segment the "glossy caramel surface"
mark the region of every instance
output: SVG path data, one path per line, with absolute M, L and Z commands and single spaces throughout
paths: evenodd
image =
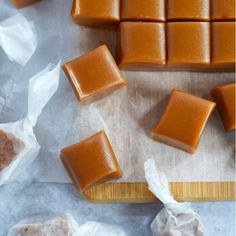
M 73 3 L 71 13 L 72 20 L 77 24 L 78 24 L 82 26 L 97 26 L 95 27 L 110 25 L 118 23 L 120 19 L 120 4 L 119 0 L 73 0 Z
M 38 2 L 42 0 L 12 0 L 12 1 L 16 8 L 21 8 L 26 7 L 33 4 Z
M 212 96 L 217 105 L 217 108 L 219 112 L 226 131 L 231 131 L 235 130 L 235 91 L 236 87 L 234 82 L 233 84 L 231 84 L 219 86 L 215 88 L 211 91 Z
M 168 0 L 167 9 L 167 19 L 170 20 L 176 20 L 174 21 L 183 20 L 206 21 L 210 20 L 210 4 L 209 0 Z
M 207 121 L 215 106 L 215 103 L 209 101 L 178 90 L 173 90 L 170 97 L 168 104 L 163 115 L 162 116 L 160 121 L 157 126 L 153 131 L 151 135 L 153 139 L 166 144 L 177 148 L 190 153 L 194 153 L 198 146 L 200 138 Z
M 226 66 L 234 68 L 235 64 L 235 22 L 213 22 L 211 26 L 212 28 L 212 63 L 214 67 L 222 67 Z
M 165 21 L 165 1 L 163 0 L 121 0 L 121 20 L 126 20 L 133 21 L 131 20 L 140 21 Z
M 83 104 L 87 104 L 98 100 L 104 97 L 113 92 L 113 91 L 122 87 L 127 83 L 120 71 L 109 50 L 107 46 L 103 45 L 86 54 L 67 63 L 62 66 L 64 71 L 66 74 L 79 101 Z
M 115 179 L 121 177 L 122 173 L 118 163 L 111 145 L 104 131 L 101 131 L 93 136 L 79 143 L 66 148 L 61 151 L 61 159 L 65 167 L 73 181 L 76 187 L 82 192 L 92 186 L 99 183 L 103 183 L 109 180 Z
M 172 23 L 167 23 L 167 48 L 168 48 L 167 52 L 168 56 L 167 55 L 168 64 L 172 66 L 183 67 L 209 67 L 211 59 L 210 46 L 210 24 L 207 22 L 174 22 Z
M 163 67 L 166 63 L 165 40 L 165 27 L 164 23 L 158 23 L 154 22 L 150 23 L 144 22 L 122 22 L 120 25 L 120 55 L 119 66 L 124 69 L 129 68 L 138 69 L 136 68 Z
M 212 20 L 219 20 L 223 21 L 228 20 L 235 20 L 235 0 L 211 0 L 211 16 Z

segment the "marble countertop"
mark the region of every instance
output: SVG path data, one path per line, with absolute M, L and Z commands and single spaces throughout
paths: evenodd
M 128 236 L 147 236 L 151 235 L 149 226 L 155 216 L 162 208 L 162 204 L 94 204 L 84 201 L 71 184 L 54 184 L 32 183 L 14 183 L 0 187 L 0 236 L 6 236 L 9 228 L 20 220 L 34 215 L 41 214 L 61 212 L 69 212 L 75 217 L 77 221 L 82 223 L 90 220 L 101 221 L 109 223 L 117 224 L 124 228 Z M 193 203 L 192 206 L 195 211 L 200 214 L 204 222 L 206 229 L 207 236 L 235 236 L 235 202 L 210 202 L 208 203 Z

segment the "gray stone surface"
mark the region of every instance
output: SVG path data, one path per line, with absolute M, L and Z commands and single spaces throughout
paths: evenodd
M 147 236 L 151 235 L 149 225 L 157 213 L 162 208 L 162 204 L 91 204 L 82 199 L 73 186 L 69 184 L 53 184 L 31 183 L 22 184 L 14 183 L 9 185 L 0 187 L 0 236 L 6 236 L 8 229 L 20 220 L 24 218 L 39 214 L 62 212 L 69 212 L 81 223 L 91 220 L 102 221 L 117 224 L 123 227 L 129 236 Z M 201 216 L 204 222 L 208 236 L 235 236 L 235 215 L 235 206 L 234 202 L 215 202 L 213 203 L 193 203 L 192 206 Z

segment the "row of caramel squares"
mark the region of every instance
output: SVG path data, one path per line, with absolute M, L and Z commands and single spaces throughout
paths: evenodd
M 216 105 L 223 121 L 226 131 L 231 131 L 235 129 L 235 84 L 229 84 L 216 87 L 211 92 L 213 98 L 216 103 L 204 99 L 179 90 L 174 89 L 171 94 L 165 110 L 159 122 L 152 132 L 151 137 L 155 140 L 165 144 L 182 150 L 192 154 L 197 150 L 201 135 L 206 124 Z M 65 148 L 61 152 L 61 159 L 64 166 L 75 185 L 78 190 L 82 192 L 97 184 L 122 177 L 122 172 L 111 144 L 104 130 L 98 133 L 81 142 Z
M 71 13 L 73 20 L 80 25 L 93 26 L 112 24 L 117 23 L 120 21 L 151 21 L 155 22 L 174 21 L 180 21 L 184 20 L 191 21 L 222 21 L 235 20 L 235 0 L 73 0 L 72 12 Z M 14 4 L 17 8 L 22 8 L 42 0 L 12 0 Z

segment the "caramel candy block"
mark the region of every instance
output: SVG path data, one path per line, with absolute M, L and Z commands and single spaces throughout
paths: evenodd
M 236 19 L 235 14 L 235 0 L 211 0 L 211 19 L 214 21 L 219 21 L 234 20 Z
M 167 19 L 170 20 L 177 20 L 202 21 L 209 21 L 210 19 L 210 0 L 168 0 L 167 9 Z
M 119 0 L 73 0 L 73 3 L 71 13 L 72 20 L 77 24 L 82 26 L 95 27 L 108 27 L 119 24 L 120 18 L 120 4 Z
M 178 90 L 173 90 L 169 100 L 169 102 L 163 115 L 162 116 L 160 121 L 157 126 L 153 131 L 151 135 L 153 139 L 160 142 L 177 148 L 189 153 L 193 154 L 196 150 L 198 146 L 200 138 L 207 121 L 215 106 L 215 103 L 206 100 Z
M 0 131 L 0 171 L 2 170 L 9 165 L 10 165 L 13 160 L 15 160 L 15 159 L 18 154 L 24 147 L 25 146 L 23 142 L 11 134 L 6 133 L 1 130 Z
M 106 96 L 116 90 L 122 87 L 126 84 L 126 81 L 122 75 L 108 48 L 104 45 L 82 56 L 67 63 L 62 66 L 64 71 L 67 76 L 78 99 L 82 104 L 87 104 L 93 102 L 102 98 Z
M 168 62 L 168 67 L 173 68 L 177 68 L 175 69 L 181 68 L 193 70 L 200 69 L 208 69 L 210 65 L 211 56 L 210 47 L 210 24 L 207 22 L 177 22 L 175 23 L 167 23 L 167 42 L 168 54 L 167 58 Z
M 120 25 L 120 60 L 119 64 L 120 68 L 129 69 L 142 69 L 159 68 L 163 68 L 166 63 L 165 40 L 165 23 L 148 22 L 150 23 L 142 22 L 122 22 Z
M 42 0 L 12 0 L 14 5 L 15 5 L 15 7 L 19 9 L 20 8 L 26 7 L 33 4 L 38 2 Z
M 215 102 L 216 102 L 217 108 L 219 112 L 224 125 L 226 132 L 235 130 L 235 91 L 236 87 L 235 84 L 229 84 L 227 85 L 219 86 L 215 88 L 211 91 L 212 97 L 213 97 Z
M 214 22 L 211 24 L 212 30 L 212 67 L 222 69 L 234 71 L 235 67 L 235 22 Z
M 157 21 L 164 22 L 165 20 L 165 0 L 121 0 L 121 20 L 140 21 Z
M 113 179 L 120 178 L 122 175 L 119 165 L 111 145 L 104 131 L 101 131 L 93 136 L 79 143 L 66 148 L 61 151 L 61 159 L 76 187 L 82 192 L 96 184 L 105 182 Z

